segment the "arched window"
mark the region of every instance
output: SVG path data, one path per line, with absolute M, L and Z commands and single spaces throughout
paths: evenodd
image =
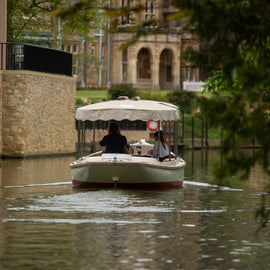
M 160 89 L 171 89 L 173 86 L 173 55 L 172 51 L 168 49 L 164 49 L 161 54 L 160 57 L 159 73 L 159 77 Z
M 141 79 L 150 79 L 151 77 L 151 60 L 150 53 L 149 49 L 145 48 L 143 48 L 139 51 L 138 56 L 138 78 Z
M 172 80 L 172 54 L 171 50 L 167 49 L 166 49 L 164 50 L 163 50 L 160 57 L 161 69 L 164 75 L 166 82 L 171 82 Z

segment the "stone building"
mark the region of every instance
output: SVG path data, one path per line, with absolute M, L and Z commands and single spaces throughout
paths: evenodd
M 98 88 L 116 84 L 129 84 L 141 89 L 151 89 L 155 90 L 164 89 L 180 90 L 178 89 L 196 90 L 197 84 L 205 79 L 202 71 L 198 69 L 193 69 L 191 63 L 183 60 L 183 52 L 188 46 L 195 50 L 200 50 L 200 46 L 195 37 L 187 33 L 183 32 L 183 26 L 181 21 L 170 19 L 170 17 L 178 11 L 170 5 L 170 1 L 160 0 L 110 0 L 110 8 L 123 8 L 133 7 L 139 4 L 145 7 L 138 13 L 130 13 L 118 18 L 118 23 L 117 30 L 112 33 L 106 31 L 110 26 L 105 22 L 104 18 L 100 14 L 103 26 L 92 30 L 87 39 L 82 37 L 80 33 L 67 33 L 60 27 L 65 25 L 63 20 L 54 18 L 48 19 L 48 31 L 44 29 L 40 33 L 40 37 L 35 36 L 32 40 L 27 34 L 24 40 L 25 43 L 33 43 L 39 45 L 67 51 L 73 54 L 73 75 L 76 79 L 77 87 L 81 86 L 83 87 L 96 86 Z M 129 27 L 153 19 L 163 26 L 158 30 L 156 34 L 150 34 L 155 28 L 155 26 L 150 26 L 143 29 L 149 34 L 142 37 L 135 43 L 124 50 L 119 49 L 122 45 L 131 40 L 136 33 L 134 30 L 130 32 Z
M 195 90 L 193 86 L 205 79 L 202 71 L 198 69 L 193 69 L 190 63 L 183 60 L 182 53 L 188 46 L 195 50 L 200 50 L 200 46 L 195 37 L 190 34 L 182 32 L 182 22 L 169 19 L 170 16 L 176 13 L 175 9 L 167 4 L 170 2 L 163 0 L 111 0 L 111 8 L 131 7 L 140 4 L 144 6 L 144 10 L 139 13 L 131 13 L 118 19 L 119 23 L 116 31 L 109 34 L 103 30 L 101 36 L 99 29 L 91 34 L 97 38 L 89 42 L 83 42 L 80 36 L 74 39 L 74 34 L 62 41 L 62 49 L 72 52 L 74 56 L 74 74 L 77 79 L 77 85 L 96 85 L 101 86 L 113 84 L 130 84 L 140 89 L 148 89 L 152 90 L 167 89 L 175 90 L 184 89 L 190 82 L 191 88 L 188 90 Z M 124 44 L 130 40 L 137 33 L 129 31 L 129 27 L 144 20 L 151 20 L 154 19 L 163 25 L 157 34 L 150 34 L 140 38 L 136 43 L 123 50 L 118 49 Z M 150 33 L 154 27 L 149 27 L 144 30 Z M 84 55 L 84 61 L 82 62 L 82 55 Z
M 192 70 L 189 65 L 182 60 L 182 51 L 187 45 L 198 51 L 199 47 L 194 38 L 190 35 L 183 33 L 180 21 L 168 19 L 170 15 L 176 14 L 176 10 L 172 7 L 168 5 L 169 1 L 159 0 L 141 0 L 137 1 L 123 0 L 114 0 L 112 6 L 118 8 L 122 6 L 131 6 L 135 4 L 141 4 L 145 6 L 144 11 L 137 14 L 131 14 L 121 18 L 121 23 L 118 27 L 118 31 L 111 35 L 111 48 L 112 54 L 110 57 L 111 64 L 110 75 L 111 81 L 116 84 L 123 83 L 131 84 L 140 89 L 168 89 L 177 90 L 182 89 L 182 84 L 184 80 L 198 81 L 202 79 L 198 70 Z M 147 35 L 140 39 L 133 45 L 124 50 L 119 50 L 119 47 L 131 39 L 134 34 L 127 30 L 132 21 L 138 22 L 144 20 L 154 20 L 161 22 L 162 26 L 158 33 Z M 149 27 L 144 31 L 151 32 L 153 27 Z

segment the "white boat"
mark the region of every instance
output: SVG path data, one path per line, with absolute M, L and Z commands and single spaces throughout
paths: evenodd
M 96 152 L 87 156 L 82 156 L 70 164 L 73 187 L 96 187 L 109 188 L 113 187 L 128 188 L 174 188 L 182 186 L 184 175 L 185 161 L 178 156 L 177 150 L 178 128 L 179 108 L 169 103 L 136 99 L 132 100 L 128 99 L 117 100 L 98 103 L 78 108 L 76 112 L 76 119 L 79 120 L 80 126 L 84 126 L 84 121 L 88 120 L 93 122 L 101 120 L 104 121 L 119 121 L 127 119 L 131 121 L 139 120 L 146 121 L 158 121 L 158 130 L 160 130 L 160 123 L 165 122 L 165 125 L 169 124 L 169 130 L 171 130 L 171 122 L 174 121 L 174 148 L 174 154 L 172 151 L 169 157 L 162 162 L 155 158 L 147 155 L 149 149 L 153 146 L 142 140 L 135 144 L 131 145 L 135 151 L 131 154 L 108 153 Z M 80 139 L 84 142 L 84 132 L 82 128 Z M 171 134 L 169 134 L 169 143 L 171 146 Z

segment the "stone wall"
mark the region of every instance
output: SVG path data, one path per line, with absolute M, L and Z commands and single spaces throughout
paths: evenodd
M 60 154 L 75 153 L 75 143 L 76 139 L 74 118 L 75 114 L 76 83 L 74 78 L 58 75 L 21 70 L 16 71 L 6 70 L 2 72 L 2 156 L 21 157 Z
M 0 158 L 2 155 L 2 70 L 0 70 Z M 1 167 L 1 162 L 0 165 Z

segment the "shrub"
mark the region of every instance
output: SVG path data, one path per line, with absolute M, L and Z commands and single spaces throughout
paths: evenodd
M 139 91 L 139 95 L 142 100 L 148 100 L 159 101 L 168 102 L 168 100 L 167 95 L 161 94 L 160 91 L 154 90 L 155 91 L 148 90 L 146 91 Z
M 180 107 L 184 112 L 189 113 L 191 112 L 193 106 L 194 107 L 196 105 L 197 101 L 197 97 L 196 93 L 189 91 L 185 91 L 181 90 L 179 91 L 175 91 L 167 94 L 168 101 Z
M 110 99 L 116 99 L 120 96 L 129 96 L 127 97 L 132 98 L 136 96 L 137 96 L 137 89 L 129 85 L 125 84 L 121 84 L 119 85 L 115 85 L 110 88 L 108 92 Z
M 92 103 L 92 100 L 90 98 L 86 98 L 82 97 L 80 98 L 76 97 L 76 106 L 83 106 L 88 105 Z

